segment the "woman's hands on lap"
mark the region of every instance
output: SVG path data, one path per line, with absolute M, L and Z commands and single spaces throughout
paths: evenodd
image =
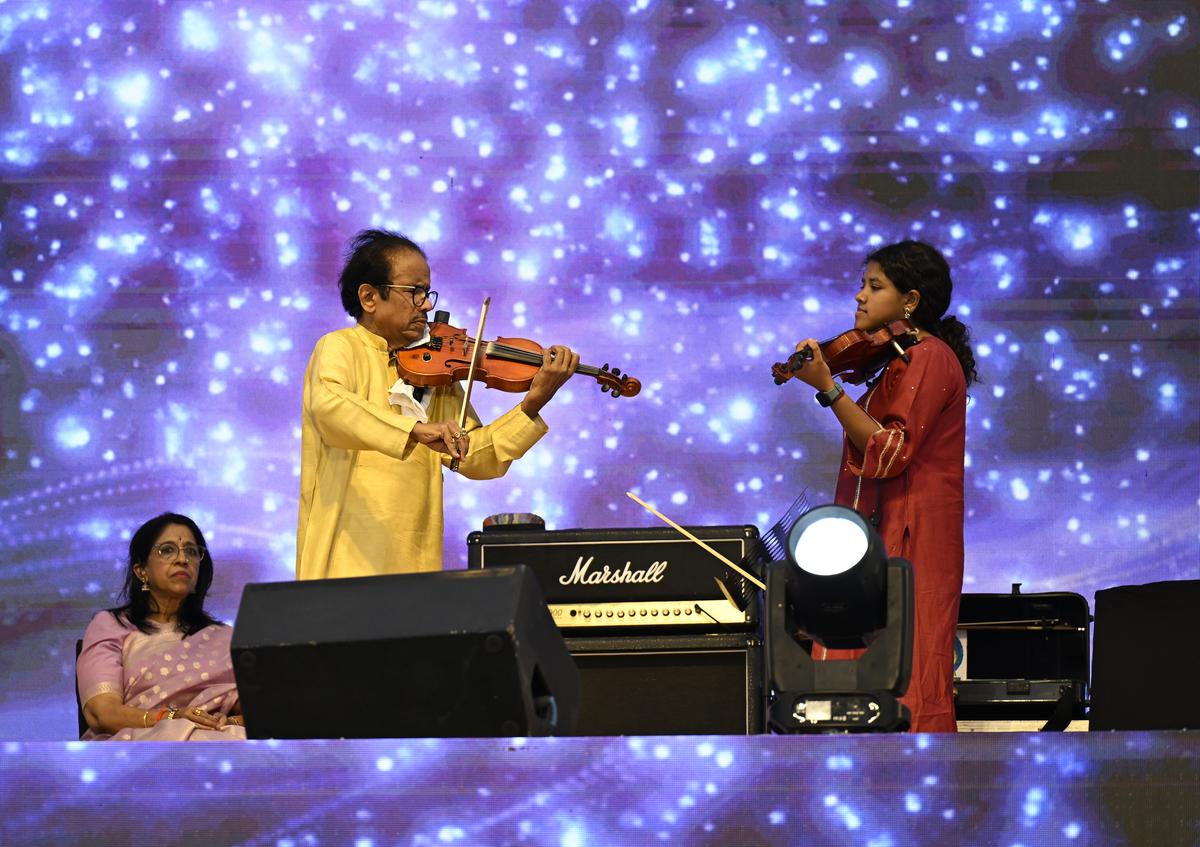
M 175 719 L 183 718 L 191 721 L 202 728 L 219 730 L 230 721 L 223 713 L 211 713 L 204 709 L 196 707 L 179 710 Z

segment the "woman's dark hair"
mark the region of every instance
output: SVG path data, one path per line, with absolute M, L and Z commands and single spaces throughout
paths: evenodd
M 917 290 L 921 296 L 912 318 L 915 323 L 950 346 L 960 362 L 967 386 L 979 381 L 975 360 L 971 346 L 969 327 L 952 315 L 946 316 L 951 300 L 953 286 L 947 261 L 937 249 L 923 242 L 906 240 L 880 248 L 867 257 L 866 263 L 875 262 L 901 293 Z
M 186 597 L 179 607 L 176 627 L 186 636 L 220 622 L 209 616 L 202 606 L 213 577 L 213 562 L 202 533 L 192 518 L 174 513 L 163 513 L 145 522 L 133 535 L 130 541 L 125 581 L 118 599 L 124 601 L 122 605 L 108 610 L 119 620 L 123 618 L 144 633 L 151 634 L 156 631 L 149 619 L 152 595 L 142 589 L 142 583 L 135 572 L 135 568 L 145 566 L 157 539 L 165 528 L 173 524 L 186 526 L 191 530 L 197 543 L 204 549 L 194 592 Z
M 356 319 L 360 318 L 363 312 L 358 293 L 359 288 L 363 283 L 371 284 L 379 290 L 381 299 L 387 299 L 390 289 L 384 287 L 389 281 L 391 269 L 389 263 L 391 254 L 398 250 L 414 251 L 427 261 L 427 255 L 415 241 L 399 233 L 382 229 L 367 229 L 358 232 L 350 242 L 345 263 L 338 282 L 342 304 L 348 314 Z

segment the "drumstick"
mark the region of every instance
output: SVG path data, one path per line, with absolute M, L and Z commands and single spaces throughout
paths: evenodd
M 766 585 L 757 578 L 687 530 L 658 511 L 631 492 L 627 492 L 627 496 L 708 552 L 730 567 L 761 590 L 766 590 Z

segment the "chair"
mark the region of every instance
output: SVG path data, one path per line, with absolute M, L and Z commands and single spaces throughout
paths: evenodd
M 73 676 L 75 682 L 74 689 L 77 708 L 78 733 L 81 738 L 89 728 L 85 718 L 79 693 L 77 671 Z M 83 644 L 82 639 L 78 639 L 75 643 L 75 652 L 76 664 L 81 653 Z

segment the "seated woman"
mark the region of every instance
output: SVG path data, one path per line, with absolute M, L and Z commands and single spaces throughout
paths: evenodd
M 213 576 L 213 563 L 199 528 L 189 517 L 165 512 L 142 525 L 130 540 L 128 569 L 119 607 L 97 613 L 87 628 L 77 666 L 79 694 L 88 728 L 84 740 L 225 740 L 246 738 L 230 658 L 231 628 L 211 618 L 202 607 Z

